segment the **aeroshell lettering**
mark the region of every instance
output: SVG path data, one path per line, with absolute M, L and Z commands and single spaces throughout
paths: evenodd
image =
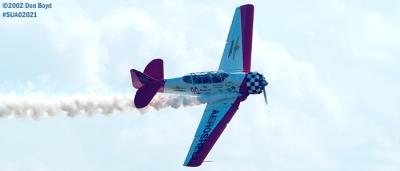
M 194 151 L 194 153 L 198 153 L 201 152 L 202 148 L 204 144 L 207 140 L 212 129 L 213 124 L 214 125 L 218 115 L 216 114 L 220 112 L 216 110 L 213 110 L 207 121 L 205 128 L 202 131 L 202 133 Z

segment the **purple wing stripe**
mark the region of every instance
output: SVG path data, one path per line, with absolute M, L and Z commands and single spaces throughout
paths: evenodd
M 240 7 L 241 17 L 241 23 L 242 37 L 243 57 L 243 71 L 247 73 L 251 71 L 251 62 L 252 42 L 253 23 L 254 15 L 254 6 L 250 4 L 248 4 Z
M 231 107 L 209 136 L 204 144 L 201 149 L 200 153 L 193 153 L 193 155 L 190 160 L 187 166 L 193 167 L 200 166 L 220 136 L 226 127 L 229 122 L 232 118 L 237 110 L 238 110 L 240 102 L 241 102 L 241 97 L 238 97 L 235 101 Z

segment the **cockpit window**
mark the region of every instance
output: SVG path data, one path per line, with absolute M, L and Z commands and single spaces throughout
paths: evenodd
M 183 77 L 183 81 L 188 83 L 192 83 L 192 79 L 190 75 L 187 75 Z
M 207 75 L 202 75 L 201 78 L 202 79 L 202 83 L 211 83 L 211 78 L 209 74 L 205 74 Z
M 199 75 L 192 75 L 193 83 L 202 83 L 202 77 Z
M 211 78 L 213 83 L 219 83 L 223 81 L 220 76 L 219 74 L 211 74 Z
M 228 78 L 228 74 L 223 72 L 220 72 L 220 76 L 224 78 L 224 80 L 227 76 Z
M 212 83 L 220 83 L 224 81 L 227 76 L 228 78 L 228 74 L 223 72 L 201 72 L 199 73 L 192 73 L 183 77 L 183 81 L 187 83 L 203 84 Z

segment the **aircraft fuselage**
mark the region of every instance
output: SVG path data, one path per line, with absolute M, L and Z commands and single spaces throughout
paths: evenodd
M 209 72 L 205 72 L 191 73 L 186 75 L 182 77 L 173 78 L 169 79 L 165 79 L 164 89 L 163 91 L 164 93 L 184 95 L 203 96 L 213 95 L 218 94 L 236 94 L 240 93 L 243 94 L 248 92 L 247 89 L 249 87 L 246 83 L 250 81 L 247 77 L 254 75 L 259 75 L 260 81 L 265 80 L 265 79 L 262 75 L 255 72 L 250 73 L 240 72 L 227 73 L 222 71 L 211 71 Z M 258 93 L 248 93 L 251 94 L 260 94 Z M 261 85 L 261 83 L 256 83 Z
M 165 80 L 164 91 L 165 93 L 185 95 L 201 96 L 206 95 L 210 95 L 220 93 L 239 93 L 241 83 L 242 83 L 246 73 L 240 72 L 232 73 L 228 73 L 217 71 L 215 72 L 207 72 L 191 73 L 182 77 L 173 78 Z

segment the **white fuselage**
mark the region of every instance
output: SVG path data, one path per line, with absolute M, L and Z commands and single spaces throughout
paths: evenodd
M 239 93 L 240 87 L 245 77 L 246 73 L 242 72 L 227 73 L 218 71 L 219 72 L 212 72 L 192 73 L 187 75 L 183 77 L 179 77 L 165 80 L 164 93 L 186 95 L 192 95 L 196 96 L 213 95 L 223 93 Z

